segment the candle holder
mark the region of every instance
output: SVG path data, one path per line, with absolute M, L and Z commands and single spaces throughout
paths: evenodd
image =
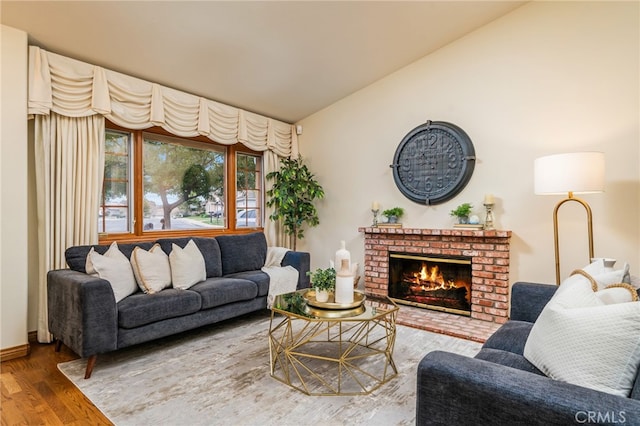
M 373 215 L 373 222 L 372 226 L 375 227 L 378 225 L 378 217 L 379 209 L 371 209 L 371 211 Z
M 492 211 L 494 204 L 492 203 L 484 203 L 484 204 L 486 211 L 486 215 L 484 227 L 485 230 L 491 230 L 495 229 L 494 226 L 494 220 Z

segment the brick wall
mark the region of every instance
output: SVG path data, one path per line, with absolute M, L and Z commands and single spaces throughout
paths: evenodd
M 507 321 L 509 310 L 509 268 L 511 231 L 491 230 L 431 229 L 366 227 L 358 229 L 365 234 L 364 270 L 365 293 L 373 298 L 387 296 L 389 273 L 389 252 L 411 253 L 415 254 L 449 256 L 464 256 L 471 258 L 472 276 L 471 303 L 471 318 L 501 324 Z

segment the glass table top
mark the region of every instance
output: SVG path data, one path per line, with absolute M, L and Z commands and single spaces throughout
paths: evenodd
M 308 320 L 329 321 L 333 320 L 346 321 L 364 321 L 376 319 L 386 315 L 391 312 L 398 310 L 398 306 L 394 302 L 387 298 L 382 301 L 373 301 L 367 300 L 363 293 L 356 293 L 354 299 L 354 303 L 346 306 L 329 303 L 324 304 L 315 302 L 315 291 L 312 289 L 303 289 L 295 292 L 279 295 L 275 297 L 272 307 L 273 312 L 280 313 L 289 316 L 293 316 Z

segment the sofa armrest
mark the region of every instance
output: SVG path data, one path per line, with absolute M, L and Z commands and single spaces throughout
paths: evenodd
M 117 349 L 117 337 L 118 333 L 117 316 L 117 308 L 113 291 L 108 281 L 81 272 L 66 269 L 49 271 L 47 277 L 48 321 L 50 331 L 54 337 L 62 342 L 81 357 L 87 357 Z
M 310 278 L 307 274 L 308 271 L 310 271 L 310 255 L 308 252 L 288 251 L 285 255 L 281 263 L 281 266 L 292 266 L 298 270 L 299 274 L 297 286 L 297 290 L 310 287 Z
M 560 425 L 593 423 L 606 424 L 640 424 L 640 401 L 613 395 L 558 381 L 539 375 L 477 359 L 441 351 L 435 351 L 426 355 L 419 364 L 417 376 L 416 425 L 480 425 L 484 424 L 535 425 Z
M 541 312 L 556 290 L 558 286 L 552 285 L 535 283 L 521 282 L 517 282 L 513 284 L 511 291 L 511 310 L 510 319 L 520 321 L 535 322 Z

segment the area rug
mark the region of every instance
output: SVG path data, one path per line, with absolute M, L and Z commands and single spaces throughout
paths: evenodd
M 83 379 L 87 360 L 76 360 L 60 364 L 59 369 L 116 425 L 366 425 L 415 425 L 415 394 L 417 365 L 425 354 L 434 350 L 444 350 L 468 356 L 474 356 L 481 348 L 479 343 L 398 325 L 394 355 L 398 375 L 367 396 L 307 396 L 270 377 L 268 340 L 269 316 L 264 313 L 258 313 L 134 347 L 99 356 L 91 378 Z

